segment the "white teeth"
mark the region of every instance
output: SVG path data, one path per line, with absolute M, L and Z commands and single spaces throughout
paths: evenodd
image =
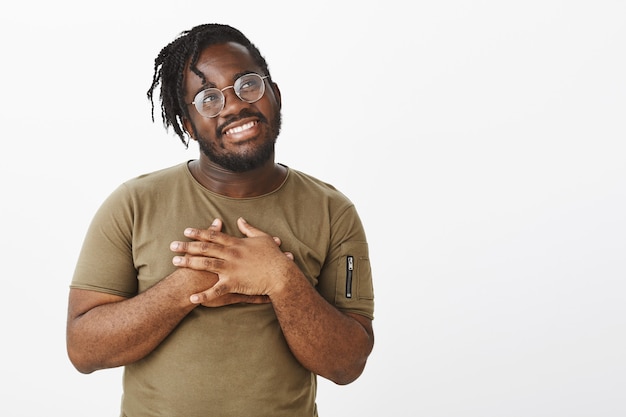
M 256 123 L 257 122 L 252 121 L 241 126 L 230 129 L 225 132 L 225 134 L 232 134 L 239 133 L 245 130 L 253 127 Z

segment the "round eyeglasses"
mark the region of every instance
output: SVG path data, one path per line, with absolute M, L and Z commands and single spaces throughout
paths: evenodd
M 261 76 L 255 73 L 249 73 L 237 78 L 232 86 L 225 87 L 221 90 L 216 88 L 208 88 L 199 92 L 195 97 L 193 102 L 187 105 L 194 105 L 197 110 L 203 117 L 212 118 L 218 116 L 225 106 L 225 98 L 223 91 L 232 87 L 237 96 L 243 101 L 249 103 L 254 103 L 263 97 L 265 90 L 265 84 L 264 80 L 270 76 Z

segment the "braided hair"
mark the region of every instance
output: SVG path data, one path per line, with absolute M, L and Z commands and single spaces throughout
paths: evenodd
M 184 31 L 173 41 L 163 48 L 155 59 L 153 79 L 147 94 L 152 106 L 152 119 L 154 123 L 154 91 L 160 83 L 161 116 L 166 130 L 171 127 L 186 147 L 189 143 L 189 138 L 185 138 L 186 133 L 182 122 L 184 118 L 191 118 L 184 97 L 184 77 L 186 66 L 189 62 L 189 68 L 205 82 L 205 77 L 196 67 L 197 61 L 200 54 L 205 48 L 211 45 L 232 42 L 240 44 L 248 50 L 257 65 L 264 71 L 266 75 L 270 75 L 267 63 L 257 47 L 240 31 L 228 25 L 220 24 L 203 24 L 194 27 L 190 30 Z

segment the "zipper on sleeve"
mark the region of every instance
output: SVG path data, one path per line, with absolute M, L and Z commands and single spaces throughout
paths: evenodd
M 354 257 L 350 255 L 347 256 L 346 275 L 346 298 L 352 298 L 352 281 L 354 266 Z

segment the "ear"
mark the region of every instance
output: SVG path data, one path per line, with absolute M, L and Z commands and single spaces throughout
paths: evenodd
M 278 102 L 279 110 L 282 106 L 282 104 L 281 93 L 277 83 L 273 82 L 272 83 L 272 89 L 276 98 L 277 104 Z
M 190 137 L 191 139 L 196 140 L 194 133 L 193 125 L 191 121 L 187 118 L 183 118 L 182 121 L 183 126 L 185 131 Z

